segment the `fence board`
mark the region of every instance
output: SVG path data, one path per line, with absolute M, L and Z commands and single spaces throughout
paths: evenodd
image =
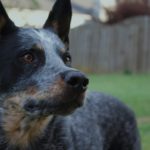
M 72 29 L 70 36 L 71 40 L 71 51 L 73 58 L 73 66 L 74 66 L 85 71 L 92 72 L 102 73 L 111 72 L 122 72 L 126 71 L 135 72 L 150 72 L 150 17 L 136 17 L 138 18 L 133 18 L 112 26 L 106 25 L 92 21 L 87 22 L 83 25 L 76 28 Z

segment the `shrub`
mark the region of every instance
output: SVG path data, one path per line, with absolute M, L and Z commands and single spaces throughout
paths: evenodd
M 124 1 L 117 4 L 119 5 L 117 5 L 115 10 L 105 9 L 108 17 L 108 21 L 105 23 L 111 24 L 119 22 L 128 18 L 134 17 L 137 16 L 146 15 L 150 16 L 150 7 L 147 2 L 146 0 L 141 1 L 143 2 L 134 1 L 130 2 L 128 1 Z

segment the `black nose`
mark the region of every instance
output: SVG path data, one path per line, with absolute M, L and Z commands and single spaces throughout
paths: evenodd
M 65 72 L 63 75 L 63 78 L 64 80 L 67 84 L 68 85 L 77 90 L 84 91 L 87 89 L 87 86 L 89 82 L 88 78 L 82 73 L 78 71 L 67 71 L 69 72 Z

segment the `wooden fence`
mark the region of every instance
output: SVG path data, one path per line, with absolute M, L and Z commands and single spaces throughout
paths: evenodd
M 87 72 L 107 73 L 114 72 L 136 72 L 134 73 L 150 72 L 150 17 L 136 17 L 138 18 L 133 18 L 112 26 L 99 23 L 98 22 L 90 21 L 83 25 L 76 28 L 72 29 L 70 36 L 71 47 L 70 47 L 73 59 L 73 66 Z

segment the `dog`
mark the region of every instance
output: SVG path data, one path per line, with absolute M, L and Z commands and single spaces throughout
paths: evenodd
M 69 0 L 57 0 L 54 5 L 42 29 L 28 28 L 17 27 L 9 17 L 0 0 L 0 150 L 140 150 L 140 141 L 136 121 L 134 114 L 130 109 L 115 98 L 101 93 L 87 91 L 89 81 L 85 74 L 71 67 L 71 57 L 69 51 L 69 33 L 72 14 L 71 1 Z

